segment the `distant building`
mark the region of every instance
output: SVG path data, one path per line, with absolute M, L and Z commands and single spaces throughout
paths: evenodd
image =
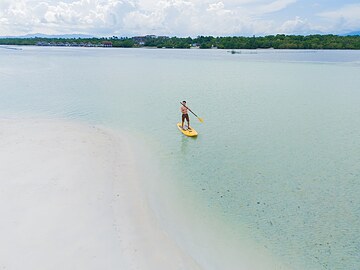
M 133 40 L 135 44 L 140 45 L 140 46 L 145 45 L 146 41 L 150 39 L 157 39 L 155 38 L 162 39 L 169 39 L 169 37 L 167 36 L 162 36 L 150 35 L 146 35 L 144 36 L 136 36 L 132 37 L 132 41 Z
M 37 42 L 36 45 L 39 46 L 50 46 L 50 43 L 46 42 Z
M 192 43 L 191 45 L 190 43 L 190 49 L 199 49 L 200 48 L 200 44 L 196 43 Z
M 145 43 L 146 37 L 144 36 L 136 36 L 132 37 L 132 39 L 133 40 L 135 44 L 142 45 L 146 44 Z
M 103 47 L 112 47 L 112 42 L 110 41 L 103 41 L 102 43 Z

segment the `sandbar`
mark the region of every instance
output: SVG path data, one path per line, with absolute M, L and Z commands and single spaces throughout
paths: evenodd
M 36 270 L 41 269 L 151 269 L 201 269 L 194 259 L 178 246 L 161 226 L 149 206 L 146 194 L 142 187 L 143 174 L 137 163 L 139 153 L 133 151 L 131 141 L 127 135 L 90 125 L 66 120 L 42 119 L 0 119 L 0 264 L 0 269 Z

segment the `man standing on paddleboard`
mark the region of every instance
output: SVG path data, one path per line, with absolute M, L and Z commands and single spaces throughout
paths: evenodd
M 182 114 L 182 129 L 184 129 L 184 121 L 186 118 L 188 125 L 188 130 L 191 130 L 190 125 L 188 112 L 188 108 L 186 106 L 186 101 L 184 101 L 183 100 L 182 105 L 180 109 Z

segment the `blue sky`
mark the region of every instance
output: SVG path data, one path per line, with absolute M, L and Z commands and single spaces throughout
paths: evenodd
M 242 35 L 295 34 L 312 34 L 316 33 L 325 34 L 342 34 L 360 30 L 360 1 L 348 0 L 339 1 L 329 0 L 317 0 L 313 1 L 305 0 L 157 0 L 45 0 L 41 1 L 29 0 L 0 0 L 0 36 L 11 35 L 22 35 L 35 33 L 54 34 L 88 34 L 96 36 L 129 36 L 151 34 L 159 35 L 180 36 L 212 35 L 216 36 Z

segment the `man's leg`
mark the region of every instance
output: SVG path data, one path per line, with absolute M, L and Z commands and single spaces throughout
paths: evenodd
M 183 128 L 185 117 L 183 113 L 182 116 L 182 126 L 181 126 L 183 130 L 185 128 Z
M 188 129 L 192 129 L 190 127 L 190 122 L 188 114 L 186 118 L 187 119 L 188 127 Z

